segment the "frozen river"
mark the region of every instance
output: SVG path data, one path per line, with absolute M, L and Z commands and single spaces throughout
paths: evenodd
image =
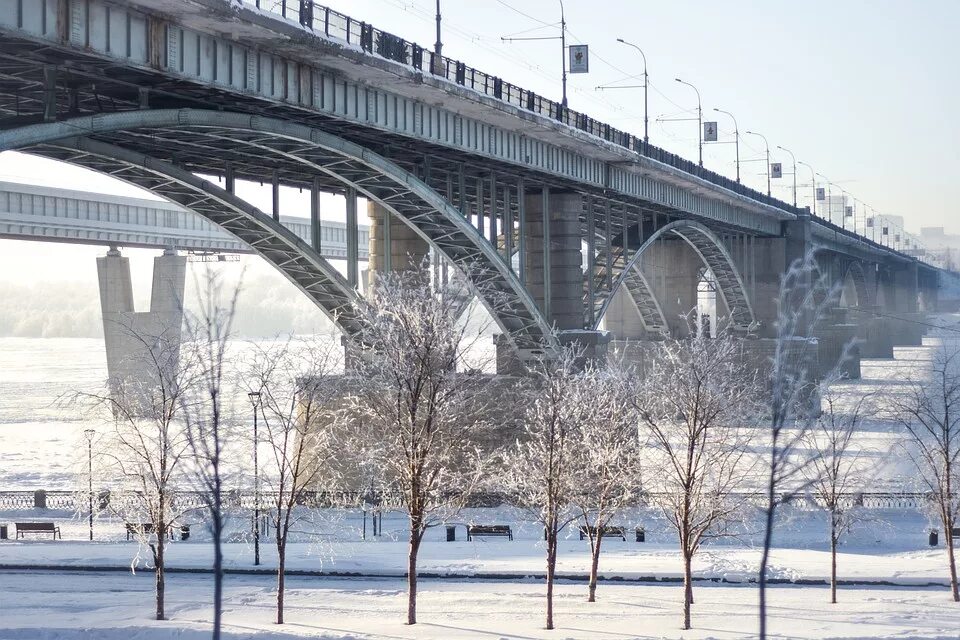
M 0 490 L 71 489 L 75 486 L 78 466 L 85 462 L 84 429 L 106 430 L 111 426 L 100 419 L 83 415 L 79 408 L 66 406 L 57 399 L 77 391 L 96 391 L 102 389 L 106 374 L 103 340 L 74 338 L 0 338 Z M 919 367 L 930 357 L 932 346 L 913 348 L 897 348 L 895 360 L 865 360 L 862 364 L 863 380 L 842 385 L 850 399 L 866 392 L 892 391 L 905 376 Z M 876 420 L 864 427 L 860 440 L 883 469 L 876 479 L 876 490 L 897 488 L 913 475 L 897 453 L 899 429 L 889 421 Z M 251 343 L 238 342 L 238 354 Z M 234 390 L 234 394 L 242 396 L 244 390 Z

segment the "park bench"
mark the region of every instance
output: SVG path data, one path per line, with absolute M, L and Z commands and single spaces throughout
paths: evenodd
M 467 541 L 471 541 L 475 537 L 485 536 L 506 537 L 512 541 L 513 537 L 512 531 L 510 525 L 467 525 Z
M 15 523 L 17 539 L 22 538 L 27 533 L 51 533 L 55 541 L 58 537 L 62 540 L 59 527 L 50 522 L 20 522 Z
M 599 535 L 602 537 L 618 537 L 625 541 L 626 541 L 626 531 L 624 526 L 605 526 L 600 528 L 599 529 Z M 598 529 L 599 528 L 585 525 L 579 527 L 579 536 L 580 540 L 584 540 L 588 535 L 593 534 L 595 537 L 598 533 Z
M 145 535 L 153 535 L 156 531 L 156 526 L 152 523 L 137 523 L 125 522 L 126 535 L 126 539 L 130 540 L 132 536 L 140 534 Z M 174 539 L 173 526 L 172 524 L 167 526 L 167 535 L 172 540 Z

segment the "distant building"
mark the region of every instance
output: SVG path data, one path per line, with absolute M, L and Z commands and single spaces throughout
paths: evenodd
M 921 227 L 920 239 L 926 247 L 932 259 L 936 261 L 938 265 L 950 270 L 957 271 L 960 267 L 960 235 L 946 233 L 944 227 Z

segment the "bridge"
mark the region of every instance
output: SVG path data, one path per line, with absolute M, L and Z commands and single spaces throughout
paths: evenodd
M 211 253 L 252 253 L 250 247 L 204 218 L 187 209 L 163 200 L 159 200 L 100 194 L 84 191 L 6 182 L 0 182 L 0 238 L 35 241 L 141 248 L 170 249 L 202 254 Z M 320 253 L 326 260 L 342 260 L 347 259 L 346 224 L 323 219 L 318 230 Z M 304 242 L 310 242 L 313 232 L 310 220 L 292 216 L 280 216 L 280 223 Z M 368 228 L 360 226 L 358 232 L 358 260 L 367 260 Z
M 407 268 L 429 253 L 463 275 L 499 326 L 498 366 L 504 372 L 574 336 L 603 345 L 610 338 L 636 340 L 686 331 L 680 315 L 698 304 L 704 290 L 713 295 L 717 314 L 761 342 L 773 336 L 779 278 L 794 260 L 814 251 L 821 270 L 845 289 L 833 323 L 821 329 L 821 355 L 828 361 L 846 339 L 860 334 L 867 355 L 892 355 L 892 345 L 919 343 L 918 313 L 935 308 L 939 274 L 936 267 L 740 184 L 549 99 L 308 0 L 181 0 L 172 14 L 168 0 L 130 0 L 120 5 L 103 0 L 3 0 L 0 24 L 0 150 L 14 149 L 87 167 L 142 187 L 220 226 L 280 270 L 341 327 L 348 340 L 363 328 L 352 308 L 360 292 L 358 196 L 368 200 L 370 273 Z M 320 192 L 346 198 L 346 277 L 332 267 L 315 232 L 307 239 L 280 223 L 279 187 L 301 188 L 311 193 L 311 229 L 318 229 Z M 271 211 L 261 211 L 235 195 L 237 179 L 270 182 L 274 192 Z M 218 176 L 223 187 L 198 176 Z

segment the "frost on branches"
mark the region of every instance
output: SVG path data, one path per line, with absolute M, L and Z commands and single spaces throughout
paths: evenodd
M 691 567 L 693 557 L 705 540 L 729 535 L 733 524 L 741 520 L 744 504 L 739 492 L 756 470 L 754 460 L 749 453 L 760 411 L 762 396 L 757 373 L 744 365 L 741 340 L 722 330 L 715 339 L 702 332 L 691 332 L 692 337 L 680 340 L 668 339 L 656 344 L 650 352 L 633 399 L 641 430 L 650 440 L 644 452 L 643 466 L 647 469 L 645 488 L 647 499 L 661 508 L 678 535 L 684 574 L 683 629 L 690 629 L 693 598 Z
M 409 515 L 408 586 L 407 623 L 417 623 L 417 557 L 425 530 L 453 517 L 466 503 L 482 475 L 483 461 L 481 446 L 486 425 L 489 376 L 466 367 L 465 358 L 485 337 L 480 329 L 456 317 L 453 311 L 461 307 L 462 287 L 458 283 L 441 284 L 431 279 L 431 271 L 426 263 L 418 270 L 381 274 L 375 282 L 369 303 L 360 308 L 364 329 L 357 340 L 358 352 L 351 354 L 347 367 L 353 389 L 344 407 L 352 419 L 351 442 L 343 448 L 356 457 L 355 465 L 379 474 L 375 482 L 387 492 L 397 494 L 400 505 Z

